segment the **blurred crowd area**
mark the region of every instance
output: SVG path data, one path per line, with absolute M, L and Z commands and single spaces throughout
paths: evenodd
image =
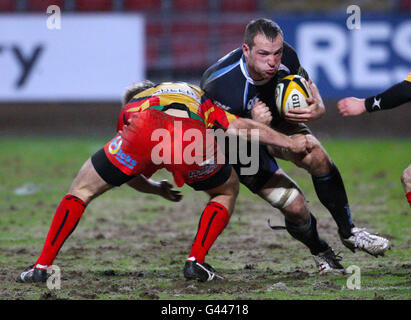
M 344 76 L 351 80 L 353 74 L 348 61 L 362 62 L 361 57 L 351 51 L 351 41 L 346 35 L 345 22 L 348 7 L 354 4 L 360 7 L 362 15 L 366 15 L 387 17 L 387 23 L 379 26 L 394 32 L 394 44 L 387 40 L 386 35 L 371 39 L 380 42 L 379 50 L 386 50 L 390 55 L 380 57 L 378 68 L 390 74 L 397 68 L 404 68 L 408 59 L 398 59 L 398 54 L 406 55 L 399 45 L 398 40 L 404 34 L 389 18 L 402 16 L 401 21 L 407 20 L 411 12 L 411 0 L 358 0 L 354 1 L 336 0 L 187 0 L 0 0 L 0 14 L 28 14 L 32 13 L 46 15 L 47 8 L 51 5 L 58 5 L 63 13 L 62 29 L 64 29 L 64 14 L 77 13 L 120 13 L 141 14 L 145 19 L 145 56 L 146 78 L 155 82 L 180 80 L 198 84 L 204 70 L 218 59 L 242 44 L 246 24 L 252 19 L 262 17 L 277 19 L 285 31 L 285 39 L 290 42 L 290 34 L 296 30 L 289 27 L 296 21 L 310 22 L 310 15 L 328 21 L 336 27 L 345 41 L 343 45 L 345 61 L 341 61 Z M 112 134 L 119 111 L 119 101 L 102 103 L 86 102 L 50 102 L 10 103 L 0 102 L 0 135 L 20 134 L 76 134 L 90 136 Z M 380 136 L 410 137 L 409 122 L 404 115 L 404 108 L 391 111 L 388 119 L 384 113 L 373 115 L 364 127 L 362 118 L 343 121 L 336 112 L 335 104 L 338 94 L 351 95 L 351 90 L 358 89 L 347 82 L 346 92 L 337 87 L 329 87 L 332 97 L 330 101 L 326 101 L 328 107 L 325 121 L 321 121 L 310 124 L 310 128 L 324 137 L 369 135 Z M 11 86 L 21 70 L 18 59 L 6 61 L 14 61 L 15 65 L 10 64 L 10 74 L 3 84 Z M 48 82 L 43 79 L 30 77 L 30 85 L 41 85 Z M 3 46 L 2 59 L 11 59 L 12 55 L 7 53 Z M 10 87 L 15 91 L 5 93 L 12 96 L 21 94 L 14 87 Z M 81 107 L 81 117 L 78 112 L 73 112 L 73 105 Z M 38 75 L 41 69 L 38 62 L 33 69 Z M 46 41 L 51 53 L 55 54 L 55 49 Z M 339 19 L 343 16 L 343 26 L 339 24 L 335 17 Z M 28 45 L 23 51 L 35 50 Z M 323 74 L 319 79 L 329 79 Z M 392 64 L 387 60 L 394 58 Z M 288 26 L 283 24 L 289 21 Z
M 140 11 L 144 13 L 159 13 L 163 11 L 168 14 L 176 12 L 231 13 L 254 13 L 275 10 L 299 12 L 322 11 L 332 11 L 339 10 L 353 4 L 359 5 L 363 10 L 380 11 L 395 11 L 410 10 L 411 4 L 411 0 L 358 0 L 354 1 L 338 0 L 228 0 L 0 0 L 0 11 L 42 11 L 52 4 L 58 5 L 65 10 L 72 11 Z
M 304 1 L 300 0 L 0 0 L 0 12 L 13 12 L 20 13 L 45 12 L 48 6 L 53 4 L 59 6 L 63 12 L 100 12 L 104 13 L 115 12 L 140 13 L 144 15 L 146 23 L 146 65 L 147 77 L 155 81 L 163 79 L 198 79 L 206 68 L 224 55 L 242 44 L 245 26 L 252 19 L 258 17 L 271 17 L 282 13 L 299 15 L 312 13 L 319 14 L 345 14 L 348 6 L 354 4 L 358 5 L 363 13 L 391 14 L 411 12 L 411 0 L 359 0 L 355 1 L 335 0 L 329 0 L 325 1 L 317 0 Z

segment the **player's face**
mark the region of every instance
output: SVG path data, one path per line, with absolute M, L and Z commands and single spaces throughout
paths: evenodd
M 253 79 L 255 80 L 271 79 L 276 73 L 280 65 L 283 49 L 283 39 L 281 35 L 279 35 L 273 40 L 268 39 L 264 34 L 257 34 L 254 38 L 254 46 L 250 49 L 247 44 L 243 44 L 243 51 L 248 72 Z

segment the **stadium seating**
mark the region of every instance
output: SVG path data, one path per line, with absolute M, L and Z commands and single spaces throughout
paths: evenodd
M 160 60 L 160 51 L 161 47 L 162 39 L 163 26 L 159 23 L 153 22 L 147 22 L 146 25 L 146 60 L 147 68 L 154 68 L 159 67 L 158 61 Z
M 218 24 L 218 31 L 219 29 L 218 38 L 219 36 L 218 43 L 218 56 L 220 57 L 241 46 L 243 42 L 244 36 L 245 27 L 248 21 L 243 22 L 245 23 L 227 23 L 225 22 Z
M 399 4 L 400 8 L 401 11 L 402 9 L 402 12 L 407 13 L 407 12 L 410 13 L 411 11 L 411 0 L 401 0 Z
M 188 22 L 176 23 L 172 25 L 171 32 L 174 36 L 170 39 L 173 59 L 174 60 L 173 67 L 184 69 L 202 69 L 207 65 L 208 61 L 207 57 L 208 53 L 209 37 L 209 25 L 206 23 L 186 21 Z
M 76 0 L 76 10 L 81 11 L 108 11 L 112 10 L 112 0 Z
M 251 16 L 257 16 L 264 12 L 282 11 L 291 12 L 303 12 L 313 10 L 331 11 L 351 3 L 349 0 L 330 0 L 325 2 L 320 0 L 311 0 L 309 6 L 305 1 L 288 0 L 160 0 L 0 0 L 0 12 L 26 11 L 31 12 L 45 11 L 48 6 L 54 4 L 71 11 L 84 12 L 111 12 L 115 11 L 132 12 L 142 12 L 146 18 L 146 58 L 147 68 L 158 70 L 165 68 L 180 69 L 184 71 L 201 70 L 218 58 L 237 48 L 242 45 L 245 27 Z M 363 1 L 362 6 L 371 8 L 376 11 L 400 10 L 404 13 L 411 11 L 411 0 L 396 0 L 395 5 L 388 0 L 376 0 L 371 2 Z M 160 20 L 166 16 L 167 16 L 167 24 Z M 213 15 L 209 21 L 211 11 Z M 189 13 L 193 13 L 192 17 Z
M 3 0 L 1 1 L 0 2 L 0 12 L 14 11 L 16 8 L 16 4 L 14 0 Z
M 161 0 L 125 0 L 124 3 L 124 10 L 129 11 L 151 11 L 160 10 L 161 8 Z
M 178 12 L 189 11 L 207 11 L 209 6 L 209 1 L 207 0 L 175 0 L 174 2 L 173 0 L 174 10 Z
M 226 12 L 255 12 L 257 9 L 257 0 L 222 0 L 221 3 L 221 11 Z
M 56 5 L 60 7 L 62 10 L 64 7 L 64 0 L 27 0 L 27 10 L 32 11 L 43 11 L 45 12 L 50 5 Z

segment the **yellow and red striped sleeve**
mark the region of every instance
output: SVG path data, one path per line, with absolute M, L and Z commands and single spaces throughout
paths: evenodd
M 226 131 L 230 123 L 239 118 L 239 117 L 235 115 L 228 112 L 214 104 L 208 97 L 200 106 L 198 112 L 199 114 L 204 120 L 207 128 L 220 128 Z
M 159 97 L 153 96 L 147 98 L 127 103 L 121 111 L 117 123 L 117 129 L 118 131 L 122 129 L 123 127 L 132 116 L 134 113 L 143 111 L 144 110 L 151 106 L 160 104 L 159 103 Z

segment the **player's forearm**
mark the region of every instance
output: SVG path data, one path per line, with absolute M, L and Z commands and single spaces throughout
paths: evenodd
M 290 148 L 292 144 L 292 139 L 285 135 L 268 127 L 268 126 L 252 120 L 251 119 L 239 118 L 231 123 L 227 131 L 229 133 L 239 135 L 240 132 L 237 130 L 243 130 L 246 134 L 247 140 L 252 141 L 256 141 L 258 138 L 258 142 L 262 144 L 275 146 L 276 147 L 286 148 Z
M 392 109 L 405 103 L 411 101 L 411 82 L 405 80 L 380 93 L 375 96 L 369 97 L 365 100 L 365 107 L 368 112 L 372 112 L 382 110 Z
M 127 182 L 128 185 L 134 189 L 140 192 L 147 193 L 155 194 L 159 194 L 160 188 L 160 183 L 155 181 L 151 179 L 146 179 L 144 176 L 140 175 Z

